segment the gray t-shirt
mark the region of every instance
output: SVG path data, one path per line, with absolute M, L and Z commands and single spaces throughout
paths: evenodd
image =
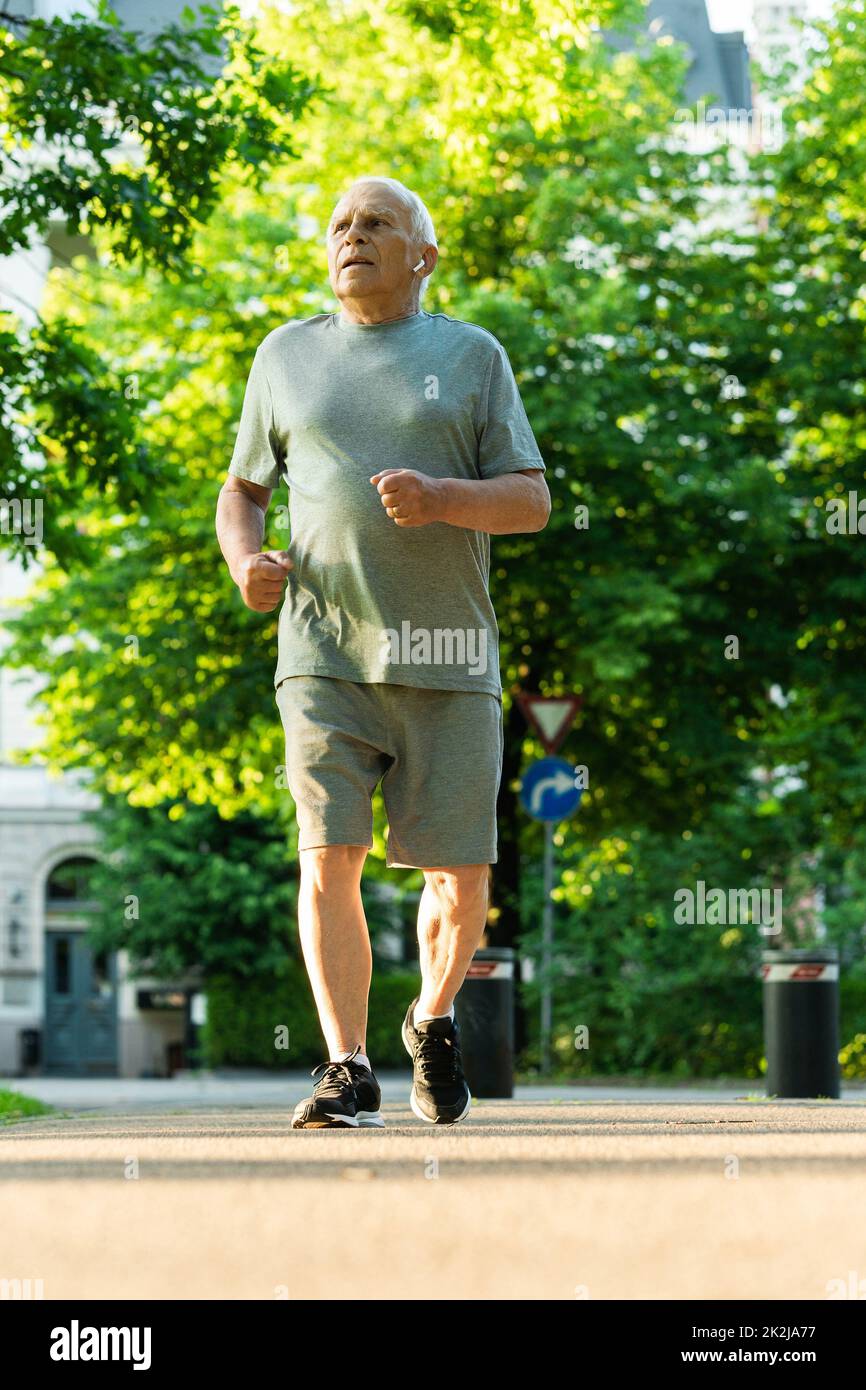
M 422 311 L 384 324 L 359 325 L 330 313 L 288 322 L 267 335 L 258 348 L 250 374 L 229 473 L 273 489 L 284 479 L 289 489 L 290 554 L 293 560 L 280 615 L 275 686 L 288 676 L 315 674 L 357 681 L 488 692 L 501 697 L 497 624 L 489 595 L 490 535 L 440 522 L 401 528 L 387 515 L 371 476 L 386 468 L 409 468 L 440 478 L 486 479 L 526 469 L 545 469 L 504 348 L 489 331 L 458 319 Z

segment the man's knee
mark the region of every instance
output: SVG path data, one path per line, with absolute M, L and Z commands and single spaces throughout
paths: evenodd
M 489 865 L 483 864 L 424 870 L 425 882 L 438 900 L 443 909 L 450 912 L 470 909 L 486 899 L 489 879 Z
M 368 851 L 366 846 L 343 844 L 313 847 L 299 851 L 299 856 L 302 884 L 315 890 L 326 891 L 331 885 L 359 880 Z

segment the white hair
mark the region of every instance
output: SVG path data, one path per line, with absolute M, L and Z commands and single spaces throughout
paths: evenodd
M 368 183 L 386 184 L 410 213 L 410 234 L 419 251 L 423 246 L 431 244 L 438 248 L 438 243 L 432 218 L 426 206 L 419 196 L 400 181 L 390 176 L 361 176 L 356 178 L 342 196 L 344 196 L 359 184 Z M 419 297 L 423 297 L 429 281 L 429 275 L 423 275 L 419 287 Z

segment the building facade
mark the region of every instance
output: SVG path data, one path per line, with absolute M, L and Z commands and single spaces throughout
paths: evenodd
M 168 1076 L 183 1065 L 190 992 L 187 983 L 131 978 L 127 952 L 96 954 L 87 943 L 87 927 L 95 906 L 87 893 L 88 868 L 101 856 L 98 840 L 84 813 L 99 803 L 82 778 L 70 775 L 52 776 L 40 765 L 16 765 L 11 757 L 34 738 L 30 709 L 39 696 L 36 683 L 4 668 L 0 673 L 0 1077 L 10 1078 L 29 1074 L 72 1075 Z M 2 606 L 11 567 L 0 559 L 0 628 L 9 609 Z

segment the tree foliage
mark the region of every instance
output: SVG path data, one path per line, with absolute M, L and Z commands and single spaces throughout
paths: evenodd
M 60 224 L 68 235 L 92 237 L 104 262 L 159 266 L 161 274 L 193 275 L 187 259 L 195 235 L 217 206 L 225 178 L 260 186 L 273 162 L 295 156 L 290 130 L 317 90 L 290 62 L 264 53 L 237 9 L 206 6 L 148 37 L 123 29 L 109 5 L 102 3 L 93 19 L 79 14 L 70 20 L 17 17 L 4 11 L 0 25 L 0 257 L 27 250 Z M 48 326 L 38 322 L 37 306 L 21 303 L 26 315 L 0 314 L 0 482 L 7 496 L 41 504 L 44 545 L 66 565 L 91 563 L 94 552 L 76 528 L 76 515 L 98 497 L 126 513 L 145 510 L 149 497 L 167 483 L 159 461 L 148 453 L 145 435 L 122 378 L 77 339 L 71 321 L 56 317 Z M 34 553 L 20 530 L 6 533 L 25 565 Z
M 285 829 L 249 811 L 225 821 L 210 807 L 163 805 L 156 810 L 130 807 L 119 801 L 89 815 L 98 832 L 103 858 L 94 869 L 90 888 L 101 907 L 89 933 L 95 950 L 128 950 L 136 970 L 172 981 L 195 971 L 203 980 L 220 973 L 238 978 L 272 976 L 291 955 L 296 901 L 294 880 L 286 870 Z

